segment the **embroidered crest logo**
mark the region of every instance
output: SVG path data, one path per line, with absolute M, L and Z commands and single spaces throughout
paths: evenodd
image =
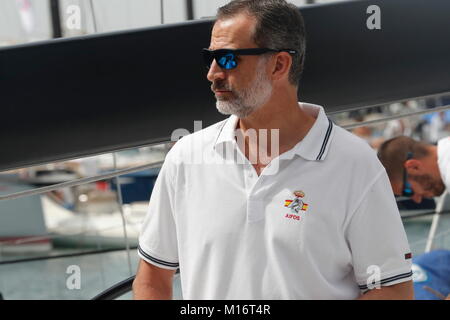
M 305 194 L 304 192 L 299 190 L 300 191 L 294 191 L 293 194 L 295 197 L 293 200 L 289 199 L 285 201 L 284 207 L 290 208 L 291 212 L 291 214 L 286 214 L 285 217 L 290 219 L 299 220 L 300 220 L 300 215 L 298 214 L 302 211 L 306 212 L 308 208 L 308 204 L 305 203 L 302 198 L 304 198 Z

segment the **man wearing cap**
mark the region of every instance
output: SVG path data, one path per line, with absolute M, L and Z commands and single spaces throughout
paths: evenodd
M 209 70 L 207 77 L 217 100 L 217 109 L 230 118 L 180 139 L 168 153 L 152 193 L 148 214 L 143 224 L 138 251 L 141 260 L 133 288 L 135 299 L 171 299 L 174 271 L 180 269 L 183 299 L 412 299 L 410 250 L 385 170 L 365 142 L 333 124 L 327 117 L 322 106 L 298 102 L 297 93 L 305 55 L 305 33 L 303 19 L 298 9 L 282 0 L 236 0 L 220 8 L 213 29 L 209 48 L 202 51 Z M 302 207 L 294 211 L 288 206 L 301 196 Z M 201 164 L 190 161 L 197 153 L 202 155 Z

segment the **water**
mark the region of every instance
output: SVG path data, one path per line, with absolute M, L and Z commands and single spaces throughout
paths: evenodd
M 135 249 L 130 252 L 133 270 L 129 270 L 126 251 L 119 251 L 90 255 L 25 262 L 0 265 L 0 290 L 5 300 L 25 299 L 68 300 L 91 299 L 108 288 L 134 274 L 137 270 L 138 256 Z M 79 267 L 80 275 L 80 288 L 74 288 L 75 282 L 71 281 L 74 273 L 70 266 Z M 181 299 L 181 284 L 177 275 L 174 282 L 174 299 Z M 131 293 L 121 298 L 131 299 Z
M 432 217 L 430 214 L 430 216 L 414 218 L 415 219 L 408 219 L 403 221 L 404 226 L 407 234 L 408 239 L 413 255 L 418 255 L 424 252 L 427 240 L 431 225 Z M 445 214 L 440 217 L 438 226 L 433 244 L 432 249 L 443 249 L 450 250 L 450 214 Z

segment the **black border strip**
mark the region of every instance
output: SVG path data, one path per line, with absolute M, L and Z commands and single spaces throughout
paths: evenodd
M 318 156 L 317 156 L 316 160 L 321 160 L 321 158 L 323 155 L 327 146 L 329 138 L 330 137 L 333 125 L 332 121 L 329 118 L 329 124 L 324 140 L 320 151 Z
M 165 266 L 172 267 L 178 267 L 179 265 L 179 263 L 174 263 L 168 262 L 155 258 L 151 256 L 147 253 L 139 246 L 138 247 L 138 251 L 146 258 L 154 262 Z
M 384 279 L 379 282 L 379 284 L 385 284 L 394 281 L 412 276 L 413 272 L 411 270 L 410 272 L 402 274 L 401 274 Z M 359 288 L 363 290 L 366 289 L 368 289 L 368 285 L 359 285 Z M 374 285 L 376 285 L 375 283 Z

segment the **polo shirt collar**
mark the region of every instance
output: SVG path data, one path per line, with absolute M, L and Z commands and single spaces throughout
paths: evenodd
M 327 117 L 322 106 L 312 104 L 299 102 L 299 107 L 301 108 L 307 113 L 317 119 L 307 134 L 291 151 L 296 154 L 307 160 L 316 161 L 320 161 L 325 159 L 329 149 L 334 131 L 333 129 L 334 125 Z M 235 115 L 231 115 L 220 128 L 213 148 L 222 143 L 235 142 L 235 131 L 239 118 Z
M 231 115 L 224 123 L 219 129 L 219 133 L 218 133 L 214 147 L 215 147 L 220 144 L 235 141 L 235 132 L 238 122 L 239 118 L 235 115 Z
M 303 109 L 308 114 L 317 119 L 307 134 L 294 148 L 294 152 L 305 159 L 315 161 L 320 161 L 325 159 L 329 149 L 334 131 L 333 128 L 334 126 L 331 120 L 329 120 L 322 106 L 305 103 L 299 103 L 299 107 Z

